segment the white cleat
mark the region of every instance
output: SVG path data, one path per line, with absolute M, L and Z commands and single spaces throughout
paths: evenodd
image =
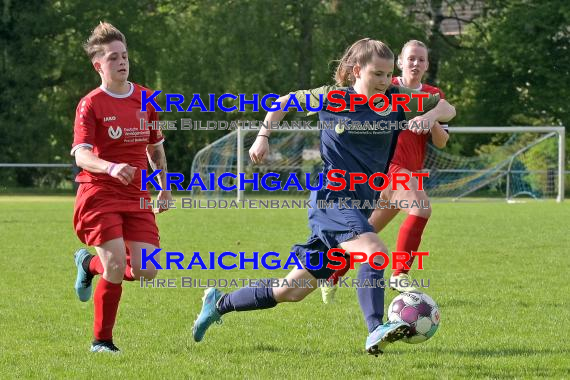
M 330 304 L 334 303 L 334 301 L 338 288 L 337 284 L 333 286 L 325 286 L 321 287 L 322 299 L 324 304 Z
M 412 287 L 413 282 L 410 276 L 406 273 L 402 273 L 396 276 L 391 275 L 389 284 L 390 288 L 401 293 L 419 291 L 413 285 Z

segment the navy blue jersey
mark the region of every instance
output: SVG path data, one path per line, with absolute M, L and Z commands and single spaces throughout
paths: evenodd
M 403 121 L 417 115 L 417 112 L 406 115 L 402 106 L 398 105 L 397 110 L 392 110 L 390 106 L 385 112 L 377 112 L 371 109 L 368 104 L 356 105 L 353 112 L 349 111 L 350 103 L 349 94 L 355 94 L 354 88 L 342 88 L 331 86 L 327 86 L 307 91 L 298 91 L 293 93 L 300 102 L 306 103 L 306 93 L 311 95 L 311 106 L 318 105 L 320 95 L 323 99 L 323 106 L 318 118 L 328 126 L 336 126 L 320 129 L 320 150 L 323 163 L 323 171 L 325 179 L 328 172 L 333 169 L 346 170 L 345 178 L 348 184 L 348 173 L 364 173 L 369 177 L 375 173 L 386 173 L 397 139 Z M 357 185 L 354 191 L 347 190 L 334 191 L 323 188 L 317 195 L 316 199 L 334 200 L 340 198 L 347 198 L 364 201 L 372 201 L 377 199 L 378 193 L 366 183 Z M 340 90 L 345 91 L 346 110 L 339 112 L 327 111 L 327 94 L 333 90 Z M 434 107 L 439 99 L 426 99 L 423 104 L 426 111 Z M 397 87 L 390 87 L 385 94 L 390 100 L 392 94 L 403 92 Z M 381 178 L 374 182 L 378 186 L 382 185 Z M 411 104 L 410 108 L 418 107 Z M 338 103 L 330 105 L 337 107 Z

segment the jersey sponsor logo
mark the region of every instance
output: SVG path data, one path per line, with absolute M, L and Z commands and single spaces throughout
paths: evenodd
M 337 123 L 339 124 L 336 124 L 335 128 L 335 132 L 338 134 L 340 134 L 344 133 L 345 129 L 344 125 L 340 124 L 342 123 Z
M 108 116 L 103 118 L 103 122 L 115 121 L 117 119 L 116 116 Z
M 108 130 L 109 137 L 113 139 L 117 139 L 121 137 L 122 135 L 122 129 L 119 125 L 115 128 L 114 129 L 111 125 Z

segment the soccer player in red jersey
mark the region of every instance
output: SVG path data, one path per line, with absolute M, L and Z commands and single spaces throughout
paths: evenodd
M 435 147 L 441 149 L 445 147 L 449 138 L 446 125 L 436 123 L 428 129 L 410 129 L 402 131 L 398 138 L 398 142 L 389 169 L 388 176 L 398 172 L 407 173 L 422 171 L 427 145 L 430 138 Z M 398 58 L 398 65 L 402 72 L 402 76 L 393 78 L 392 84 L 433 94 L 439 94 L 441 98 L 445 98 L 444 93 L 437 87 L 421 83 L 421 80 L 428 68 L 428 50 L 425 44 L 417 40 L 411 40 L 405 44 Z M 396 245 L 396 250 L 410 253 L 419 249 L 422 235 L 425 227 L 431 215 L 431 205 L 426 208 L 414 207 L 403 209 L 407 216 L 400 227 Z M 389 187 L 382 193 L 382 198 L 391 202 L 407 200 L 410 205 L 415 201 L 422 205 L 429 205 L 429 199 L 426 192 L 418 189 L 418 183 L 415 177 L 409 185 L 410 190 L 401 189 L 393 190 Z M 376 232 L 382 231 L 400 210 L 396 208 L 376 209 L 370 218 L 370 222 Z M 410 285 L 405 285 L 410 283 L 409 270 L 399 266 L 392 274 L 391 287 L 400 292 L 416 290 Z M 410 268 L 414 260 L 413 255 L 407 263 Z
M 388 177 L 397 172 L 408 173 L 417 172 L 422 169 L 427 145 L 430 137 L 434 146 L 441 149 L 446 146 L 448 139 L 447 126 L 437 123 L 427 126 L 421 126 L 404 130 L 399 134 L 397 144 L 388 171 Z M 382 199 L 394 203 L 406 200 L 410 206 L 414 201 L 421 206 L 429 205 L 425 208 L 415 207 L 401 209 L 408 214 L 400 228 L 397 241 L 396 251 L 402 251 L 410 253 L 418 250 L 423 232 L 431 213 L 431 208 L 427 194 L 423 190 L 419 190 L 417 178 L 413 178 L 408 184 L 410 191 L 401 187 L 393 191 L 389 185 L 381 194 Z M 443 99 L 445 94 L 438 88 L 420 82 L 428 68 L 428 51 L 425 44 L 417 40 L 410 40 L 403 47 L 398 59 L 398 65 L 402 72 L 402 76 L 392 78 L 392 85 L 411 89 L 432 94 L 437 94 Z M 368 221 L 377 233 L 383 230 L 398 213 L 400 208 L 375 209 Z M 402 292 L 415 290 L 408 275 L 409 269 L 402 268 L 401 263 L 398 268 L 394 270 L 389 284 L 393 289 Z M 337 287 L 322 287 L 323 302 L 328 303 L 333 301 Z M 330 279 L 335 282 L 348 271 L 348 267 L 334 273 Z M 411 267 L 414 256 L 406 264 Z
M 163 146 L 164 138 L 159 130 L 141 129 L 141 118 L 147 122 L 158 119 L 156 111 L 141 112 L 141 90 L 147 89 L 128 81 L 129 64 L 126 40 L 123 34 L 111 24 L 101 22 L 94 30 L 84 46 L 94 68 L 101 77 L 101 85 L 82 98 L 77 107 L 74 128 L 74 139 L 71 152 L 81 170 L 75 180 L 80 183 L 74 209 L 74 227 L 78 237 L 84 243 L 95 248 L 97 255 L 91 255 L 83 248 L 74 253 L 77 272 L 75 289 L 80 301 L 87 302 L 91 296 L 91 285 L 94 275 L 101 275 L 94 292 L 94 340 L 91 347 L 91 352 L 119 352 L 118 348 L 114 345 L 112 333 L 122 291 L 122 280 L 133 281 L 138 278 L 153 279 L 158 272 L 154 266 L 141 271 L 141 249 L 152 251 L 159 247 L 159 234 L 153 210 L 140 208 L 141 198 L 151 201 L 148 191 L 141 191 L 141 169 L 147 169 L 147 158 L 153 169 L 161 169 L 160 185 L 165 185 L 166 171 L 166 160 Z M 166 202 L 171 199 L 170 191 L 161 191 L 157 199 Z M 164 207 L 154 212 L 165 211 Z

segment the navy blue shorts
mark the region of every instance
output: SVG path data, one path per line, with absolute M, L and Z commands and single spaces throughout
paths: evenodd
M 334 204 L 335 208 L 328 208 L 320 209 L 316 208 L 316 192 L 311 193 L 311 205 L 313 208 L 309 210 L 309 226 L 311 229 L 311 234 L 308 240 L 305 244 L 297 244 L 292 247 L 292 250 L 304 265 L 308 255 L 309 263 L 313 266 L 318 266 L 322 255 L 322 264 L 319 270 L 305 268 L 317 279 L 327 279 L 336 271 L 326 267 L 330 260 L 325 256 L 328 250 L 334 248 L 339 248 L 340 244 L 350 240 L 364 233 L 370 232 L 374 232 L 373 227 L 369 224 L 368 219 L 372 211 L 367 209 L 339 208 L 337 203 Z M 333 265 L 338 265 L 338 262 L 334 262 Z

